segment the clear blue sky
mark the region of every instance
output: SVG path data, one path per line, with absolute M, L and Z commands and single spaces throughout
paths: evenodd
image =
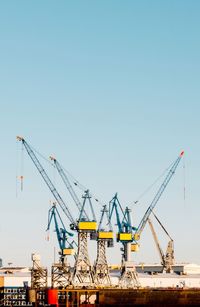
M 186 200 L 183 199 L 184 179 L 183 163 L 179 167 L 176 174 L 155 210 L 175 241 L 177 261 L 188 261 L 200 263 L 200 244 L 197 238 L 200 232 L 199 184 L 200 154 L 199 136 L 200 98 L 199 86 L 200 82 L 200 40 L 199 36 L 200 22 L 199 16 L 200 4 L 199 0 L 139 1 L 102 1 L 30 1 L 14 0 L 0 2 L 0 83 L 1 181 L 0 256 L 6 264 L 12 262 L 17 265 L 30 265 L 30 254 L 35 251 L 41 254 L 44 263 L 49 265 L 53 260 L 53 247 L 57 244 L 53 231 L 50 242 L 44 241 L 50 194 L 30 160 L 24 152 L 24 190 L 16 196 L 15 180 L 17 166 L 19 176 L 19 148 L 16 144 L 15 135 L 22 135 L 31 144 L 47 157 L 53 153 L 71 173 L 105 202 L 109 202 L 116 190 L 123 205 L 132 204 L 139 194 L 145 190 L 179 154 L 180 150 L 185 149 L 185 176 Z M 159 261 L 150 232 L 147 228 L 141 241 L 141 252 L 135 257 L 135 261 L 155 262 Z M 153 190 L 139 206 L 132 206 L 136 225 L 153 197 Z M 119 245 L 116 244 L 114 257 L 109 254 L 109 262 L 120 262 Z M 162 242 L 164 250 L 168 240 L 163 237 Z

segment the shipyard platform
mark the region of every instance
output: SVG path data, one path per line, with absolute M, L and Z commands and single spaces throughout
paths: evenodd
M 0 306 L 43 306 L 66 307 L 106 307 L 113 306 L 117 307 L 128 306 L 134 306 L 138 307 L 143 306 L 147 306 L 151 307 L 156 306 L 168 307 L 177 306 L 200 306 L 200 289 L 137 289 L 139 290 L 131 289 L 67 289 L 63 290 L 53 289 L 50 288 L 37 290 L 26 288 L 28 289 L 22 288 L 14 288 L 12 289 L 0 288 Z

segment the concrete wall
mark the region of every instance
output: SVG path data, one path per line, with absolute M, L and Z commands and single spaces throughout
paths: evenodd
M 196 288 L 200 288 L 200 275 L 194 276 L 187 276 L 181 275 L 183 276 L 176 275 L 172 275 L 170 276 L 147 276 L 149 277 L 139 276 L 139 279 L 142 287 L 162 288 L 174 287 L 181 288 L 186 287 L 191 288 L 195 287 Z

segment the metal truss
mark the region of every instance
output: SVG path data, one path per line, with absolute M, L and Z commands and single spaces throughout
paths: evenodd
M 111 281 L 109 271 L 109 269 L 106 256 L 106 247 L 107 241 L 105 240 L 98 239 L 97 244 L 97 258 L 94 267 L 94 275 L 95 281 L 97 285 L 106 286 L 111 286 Z
M 122 266 L 121 275 L 120 279 L 119 280 L 119 287 L 122 288 L 138 288 L 140 287 L 140 283 L 138 277 L 135 266 L 133 263 L 134 262 L 125 261 Z
M 41 267 L 37 260 L 33 260 L 33 266 L 31 270 L 31 288 L 43 288 L 47 287 L 47 268 Z
M 94 286 L 94 276 L 92 268 L 90 262 L 88 251 L 88 247 L 87 243 L 88 233 L 79 231 L 78 234 L 78 249 L 76 261 L 75 263 L 72 281 L 73 286 Z
M 51 284 L 53 288 L 65 288 L 70 285 L 71 285 L 71 273 L 70 266 L 65 264 L 66 263 L 55 263 L 52 265 L 51 272 Z

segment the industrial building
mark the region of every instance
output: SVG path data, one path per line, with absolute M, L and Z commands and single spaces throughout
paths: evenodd
M 1 268 L 0 273 L 0 306 L 9 306 L 13 305 L 22 306 L 32 306 L 32 299 L 34 302 L 32 295 L 37 292 L 37 302 L 43 306 L 47 304 L 56 303 L 57 306 L 67 306 L 62 304 L 68 299 L 74 301 L 74 305 L 67 305 L 70 306 L 76 306 L 76 297 L 79 297 L 80 305 L 84 303 L 85 299 L 87 300 L 88 306 L 100 306 L 95 304 L 98 300 L 108 302 L 108 306 L 113 305 L 118 306 L 117 304 L 113 304 L 113 300 L 117 299 L 118 303 L 122 300 L 124 295 L 128 295 L 129 299 L 129 303 L 137 298 L 140 302 L 144 302 L 148 306 L 148 301 L 151 307 L 152 306 L 153 296 L 159 295 L 159 300 L 163 299 L 163 303 L 171 299 L 171 294 L 170 289 L 173 289 L 173 298 L 175 294 L 177 298 L 181 295 L 184 301 L 188 300 L 197 301 L 197 297 L 200 302 L 200 276 L 199 272 L 200 266 L 192 264 L 186 264 L 177 266 L 182 273 L 174 274 L 176 273 L 168 274 L 158 273 L 154 274 L 144 273 L 138 273 L 138 277 L 140 281 L 140 290 L 129 289 L 127 294 L 125 289 L 121 290 L 118 286 L 120 275 L 120 270 L 111 270 L 110 274 L 111 278 L 112 290 L 107 288 L 99 290 L 91 289 L 79 289 L 75 290 L 69 288 L 65 290 L 61 291 L 51 288 L 51 276 L 48 276 L 47 281 L 47 287 L 39 289 L 35 289 L 36 292 L 31 292 L 31 273 L 29 268 L 12 268 L 12 271 L 7 268 Z M 50 300 L 53 298 L 48 298 L 51 290 L 48 290 L 49 288 L 58 292 L 54 292 L 54 300 L 55 298 L 55 293 L 57 297 L 56 302 Z M 157 266 L 153 265 L 147 267 L 155 272 Z M 184 290 L 184 294 L 176 290 Z M 154 288 L 156 292 L 152 292 Z M 121 297 L 117 297 L 120 293 Z
M 187 275 L 200 274 L 200 265 L 191 263 L 179 263 L 181 264 L 176 264 L 172 265 L 172 272 L 179 275 Z M 136 269 L 138 273 L 146 273 L 152 275 L 158 274 L 159 273 L 163 273 L 163 266 L 159 264 L 139 264 L 141 265 L 136 265 Z
M 160 272 L 162 267 L 158 264 L 146 265 L 136 265 L 136 269 L 138 273 L 138 276 L 140 281 L 141 287 L 150 287 L 154 288 L 165 287 L 186 287 L 190 288 L 194 287 L 196 288 L 200 288 L 200 265 L 187 263 L 188 264 L 178 264 L 173 267 L 175 273 L 168 274 Z M 25 267 L 2 267 L 0 270 L 0 287 L 31 287 L 31 268 Z M 120 277 L 120 269 L 110 269 L 111 280 L 111 284 L 115 286 L 117 285 Z M 47 286 L 51 288 L 51 276 L 47 276 Z

